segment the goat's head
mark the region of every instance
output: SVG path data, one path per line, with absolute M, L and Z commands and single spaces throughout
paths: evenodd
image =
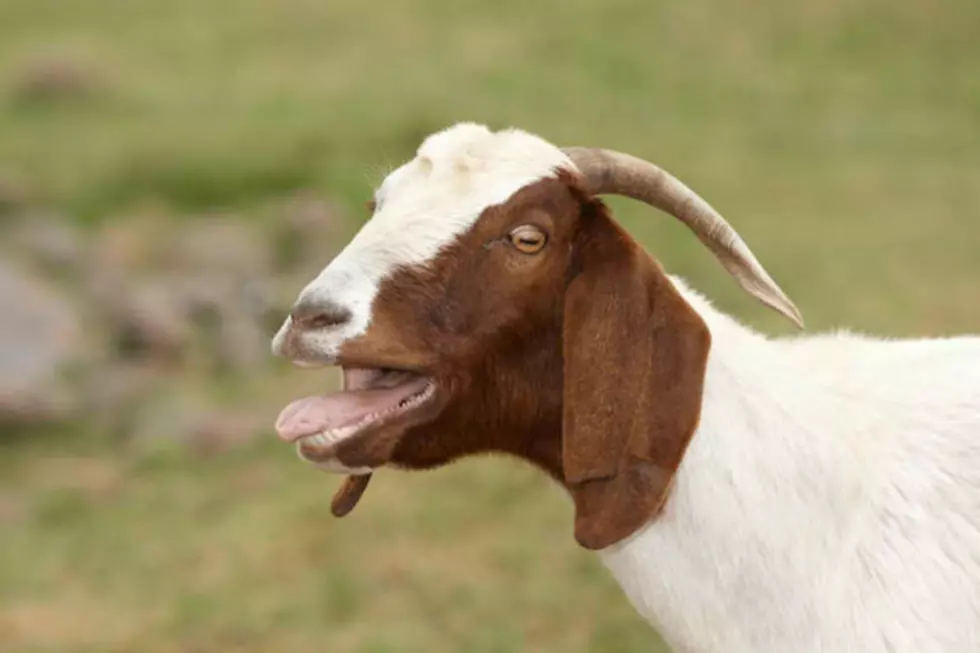
M 351 475 L 334 500 L 334 514 L 344 514 L 355 506 L 373 471 L 383 466 L 417 469 L 435 467 L 471 453 L 503 452 L 521 456 L 545 470 L 569 489 L 576 507 L 575 536 L 583 546 L 600 549 L 631 534 L 658 511 L 699 419 L 702 384 L 710 337 L 700 317 L 684 301 L 656 263 L 612 219 L 597 194 L 616 192 L 656 206 L 686 222 L 747 291 L 799 323 L 798 313 L 731 228 L 711 207 L 670 175 L 647 162 L 606 150 L 559 148 L 520 130 L 493 132 L 479 125 L 461 124 L 426 138 L 414 159 L 389 174 L 375 194 L 373 217 L 327 268 L 304 289 L 273 343 L 274 351 L 301 363 L 341 365 L 346 387 L 339 393 L 301 400 L 284 409 L 277 425 L 281 438 L 296 442 L 301 457 L 325 469 Z

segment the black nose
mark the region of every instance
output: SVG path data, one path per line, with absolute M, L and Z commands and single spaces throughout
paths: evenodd
M 291 312 L 291 317 L 295 328 L 307 330 L 316 330 L 341 326 L 348 322 L 352 317 L 350 311 L 329 301 L 310 297 L 306 297 L 299 300 L 294 306 Z

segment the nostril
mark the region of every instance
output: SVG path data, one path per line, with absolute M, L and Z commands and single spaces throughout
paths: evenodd
M 349 310 L 329 302 L 319 301 L 302 301 L 293 308 L 291 315 L 294 324 L 299 328 L 313 330 L 339 326 L 351 320 L 351 314 Z

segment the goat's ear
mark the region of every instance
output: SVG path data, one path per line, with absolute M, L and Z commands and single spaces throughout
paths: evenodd
M 680 295 L 659 266 L 601 209 L 583 216 L 583 230 L 578 249 L 580 271 L 569 284 L 565 298 L 563 336 L 564 371 L 562 452 L 564 477 L 575 504 L 575 538 L 583 548 L 602 549 L 631 535 L 659 512 L 699 419 L 710 334 L 701 318 Z

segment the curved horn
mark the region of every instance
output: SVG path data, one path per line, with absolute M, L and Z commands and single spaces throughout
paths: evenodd
M 653 206 L 673 216 L 690 228 L 709 249 L 745 291 L 803 328 L 803 319 L 798 309 L 765 270 L 739 235 L 713 207 L 671 174 L 651 163 L 630 155 L 602 148 L 568 147 L 562 149 L 584 176 L 587 190 L 594 194 L 613 194 L 625 196 Z

